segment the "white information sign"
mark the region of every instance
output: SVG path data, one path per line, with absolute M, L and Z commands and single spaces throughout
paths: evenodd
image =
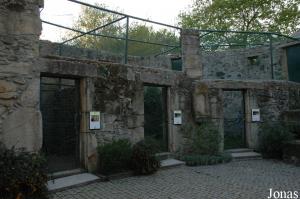
M 93 111 L 95 112 L 90 112 L 90 129 L 100 129 L 101 126 L 100 121 L 100 112 L 99 112 Z
M 252 122 L 260 122 L 260 109 L 252 109 Z
M 175 110 L 174 113 L 174 124 L 179 125 L 183 124 L 182 123 L 182 111 L 178 110 Z

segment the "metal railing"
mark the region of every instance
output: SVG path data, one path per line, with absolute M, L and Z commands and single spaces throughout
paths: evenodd
M 159 46 L 170 48 L 162 52 L 155 54 L 155 56 L 158 56 L 174 50 L 176 49 L 180 49 L 181 48 L 180 43 L 178 45 L 161 43 L 141 40 L 137 39 L 130 38 L 129 33 L 130 19 L 132 19 L 161 26 L 174 29 L 177 30 L 182 30 L 179 27 L 154 21 L 122 13 L 111 10 L 94 5 L 75 0 L 68 0 L 68 1 L 85 6 L 109 13 L 114 14 L 121 16 L 121 17 L 99 27 L 97 27 L 87 32 L 68 27 L 54 23 L 42 20 L 43 23 L 61 28 L 75 32 L 80 34 L 64 41 L 59 44 L 59 53 L 61 56 L 62 52 L 62 46 L 69 42 L 73 41 L 87 35 L 94 36 L 104 37 L 112 39 L 121 40 L 125 42 L 124 49 L 124 63 L 127 64 L 128 60 L 128 46 L 129 42 L 134 42 L 138 43 L 154 45 Z M 100 30 L 108 26 L 123 20 L 126 20 L 125 25 L 125 33 L 124 37 L 118 36 L 107 35 L 98 33 L 95 31 Z
M 226 50 L 231 49 L 248 48 L 261 47 L 266 46 L 269 50 L 270 63 L 271 73 L 271 79 L 275 79 L 274 59 L 274 55 L 275 43 L 280 44 L 281 42 L 294 41 L 300 41 L 299 39 L 273 32 L 266 32 L 244 31 L 222 30 L 200 30 L 200 45 L 203 49 L 210 50 Z M 213 43 L 210 42 L 213 41 Z
M 144 44 L 154 45 L 158 46 L 167 47 L 168 49 L 162 51 L 154 55 L 156 57 L 178 49 L 179 53 L 181 48 L 181 44 L 180 35 L 178 39 L 179 43 L 175 45 L 158 42 L 147 41 L 131 38 L 129 32 L 130 21 L 132 19 L 165 27 L 174 29 L 178 31 L 182 31 L 180 27 L 174 26 L 167 24 L 154 21 L 137 17 L 119 12 L 111 10 L 76 0 L 67 0 L 77 4 L 113 14 L 120 16 L 120 17 L 99 27 L 94 28 L 88 31 L 83 31 L 42 20 L 43 23 L 61 28 L 72 31 L 79 34 L 64 41 L 59 44 L 59 54 L 62 55 L 62 48 L 65 44 L 78 39 L 84 36 L 92 36 L 108 38 L 113 39 L 120 40 L 125 42 L 123 53 L 123 60 L 126 65 L 128 61 L 128 54 L 129 42 L 134 42 Z M 237 48 L 259 46 L 268 45 L 270 52 L 270 63 L 272 71 L 272 77 L 274 80 L 274 61 L 273 54 L 274 42 L 280 41 L 278 39 L 293 40 L 298 40 L 298 39 L 283 35 L 278 33 L 266 32 L 237 31 L 228 30 L 198 30 L 200 35 L 200 46 L 205 50 L 216 50 L 233 48 Z M 124 36 L 116 36 L 98 33 L 95 32 L 106 27 L 119 22 L 126 19 L 125 26 L 125 32 Z M 232 34 L 238 35 L 235 37 L 227 35 L 231 35 L 229 34 L 234 35 Z M 245 42 L 236 42 L 240 39 Z M 253 39 L 248 39 L 252 37 Z

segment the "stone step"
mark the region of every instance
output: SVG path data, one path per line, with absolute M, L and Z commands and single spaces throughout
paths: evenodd
M 158 160 L 162 161 L 163 160 L 170 159 L 174 158 L 174 154 L 173 154 L 169 152 L 162 152 L 160 153 L 156 153 L 155 155 Z
M 247 160 L 251 160 L 262 159 L 262 158 L 261 154 L 254 152 L 242 152 L 240 153 L 231 153 L 231 155 L 233 159 L 233 161 Z
M 51 191 L 58 191 L 63 190 L 69 188 L 75 187 L 88 184 L 96 181 L 100 181 L 100 178 L 90 173 L 81 173 L 83 174 L 78 174 L 66 177 L 64 177 L 48 181 L 47 186 L 48 190 Z
M 185 162 L 170 158 L 168 159 L 167 159 L 160 161 L 161 165 L 161 168 L 168 168 L 178 166 L 184 165 L 185 163 Z
M 61 178 L 65 177 L 79 174 L 87 172 L 84 170 L 79 168 L 77 169 L 69 170 L 56 172 L 52 173 L 50 173 L 47 175 L 49 179 L 53 180 L 54 179 Z
M 237 153 L 250 152 L 254 152 L 254 150 L 253 149 L 245 148 L 239 148 L 235 149 L 229 149 L 224 152 L 233 153 Z

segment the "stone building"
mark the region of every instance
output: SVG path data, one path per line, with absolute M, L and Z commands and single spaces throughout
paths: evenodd
M 42 27 L 38 9 L 43 6 L 43 0 L 2 0 L 0 6 L 0 141 L 8 147 L 24 148 L 29 151 L 38 151 L 44 148 L 49 153 L 61 154 L 50 160 L 54 171 L 76 168 L 95 169 L 97 161 L 97 145 L 117 139 L 126 138 L 134 143 L 144 139 L 144 87 L 148 85 L 164 88 L 166 125 L 167 151 L 174 152 L 181 150 L 186 144 L 180 129 L 184 124 L 202 122 L 205 118 L 213 119 L 222 137 L 226 140 L 226 130 L 234 128 L 241 129 L 239 143 L 240 147 L 257 148 L 257 137 L 261 123 L 253 121 L 252 114 L 260 114 L 260 122 L 269 121 L 289 120 L 289 115 L 299 115 L 300 104 L 299 57 L 294 61 L 299 65 L 292 65 L 289 61 L 289 52 L 299 48 L 300 42 L 281 43 L 273 47 L 274 58 L 271 62 L 269 46 L 265 46 L 240 50 L 231 50 L 216 52 L 204 52 L 199 46 L 199 32 L 195 30 L 181 30 L 182 59 L 183 67 L 182 71 L 171 70 L 171 58 L 167 56 L 158 58 L 147 58 L 129 57 L 128 64 L 121 64 L 122 58 L 67 46 L 66 54 L 57 57 L 57 44 L 38 40 Z M 100 129 L 90 129 L 90 112 L 100 112 Z M 182 124 L 174 124 L 174 112 L 180 114 L 181 110 Z M 240 119 L 234 123 L 242 126 L 228 126 L 231 118 Z M 224 149 L 224 141 L 219 150 Z

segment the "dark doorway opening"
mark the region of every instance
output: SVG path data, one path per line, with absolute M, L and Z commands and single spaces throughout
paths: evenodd
M 42 152 L 46 155 L 48 166 L 48 172 L 50 173 L 79 168 L 79 146 L 80 110 L 79 81 L 75 79 L 60 78 L 52 77 L 41 77 L 41 109 L 43 120 L 43 143 Z
M 224 148 L 227 149 L 243 148 L 246 147 L 245 134 L 245 109 L 244 96 L 244 92 L 240 90 L 226 91 L 226 89 L 223 93 L 223 97 L 224 101 L 223 105 L 224 115 Z
M 300 61 L 299 57 L 300 53 L 300 45 L 293 45 L 295 46 L 288 47 L 287 50 L 287 54 L 288 70 L 289 80 L 292 81 L 296 82 L 300 82 Z
M 145 141 L 155 145 L 157 149 L 157 152 L 168 152 L 168 145 L 167 114 L 167 87 L 151 86 L 144 86 L 144 114 L 145 120 L 144 129 Z

